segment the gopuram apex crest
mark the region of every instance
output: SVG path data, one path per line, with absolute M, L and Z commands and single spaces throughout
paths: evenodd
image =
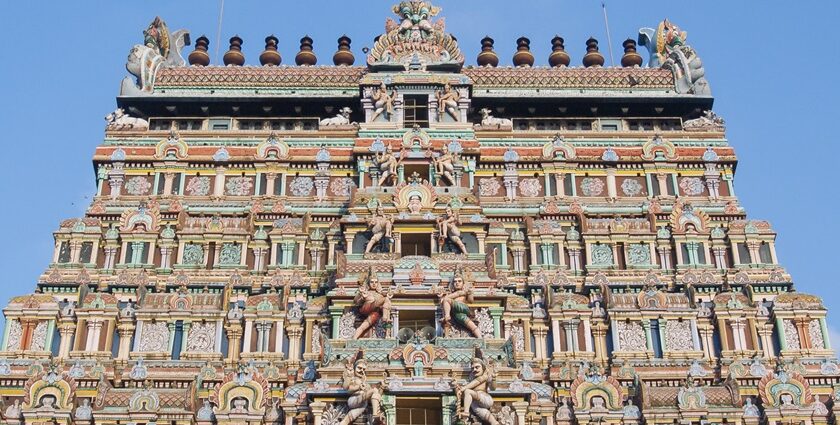
M 552 48 L 545 65 L 536 65 L 529 38 L 520 37 L 505 67 L 491 37 L 474 40 L 472 65 L 446 30 L 439 9 L 426 1 L 403 1 L 358 66 L 348 35 L 337 38 L 331 65 L 319 64 L 320 42 L 304 35 L 298 52 L 280 52 L 278 36 L 268 35 L 257 64 L 247 65 L 242 37 L 233 36 L 218 65 L 211 65 L 209 38 L 199 35 L 185 59 L 181 51 L 193 41 L 186 30 L 171 31 L 161 18 L 152 19 L 130 52 L 115 111 L 107 115 L 104 138 L 93 155 L 96 195 L 84 215 L 59 222 L 52 258 L 31 294 L 16 296 L 7 304 L 0 354 L 0 425 L 169 425 L 823 425 L 836 424 L 840 408 L 840 371 L 826 325 L 827 310 L 818 296 L 800 293 L 776 256 L 775 231 L 768 221 L 749 218 L 733 189 L 737 159 L 722 117 L 716 114 L 702 62 L 682 30 L 667 19 L 622 42 L 621 66 L 607 66 L 594 37 L 574 49 L 559 35 L 543 42 Z
M 386 33 L 378 37 L 367 57 L 368 66 L 373 70 L 404 69 L 459 71 L 464 63 L 464 58 L 454 37 L 446 33 L 444 19 L 432 20 L 440 13 L 440 8 L 423 1 L 404 1 L 394 7 L 393 11 L 400 19 L 399 23 L 388 18 L 385 27 Z

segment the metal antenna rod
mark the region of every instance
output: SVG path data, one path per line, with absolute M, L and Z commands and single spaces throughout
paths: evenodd
M 224 8 L 224 0 L 220 0 L 220 9 L 217 29 L 216 42 L 214 57 L 217 64 L 219 64 L 219 51 L 221 40 L 221 34 L 223 18 Z
M 611 39 L 606 7 L 604 1 L 601 2 L 604 18 L 608 43 L 610 58 L 610 65 L 615 67 L 613 52 L 613 47 Z

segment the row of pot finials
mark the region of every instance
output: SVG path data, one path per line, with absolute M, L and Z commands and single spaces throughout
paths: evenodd
M 338 49 L 333 56 L 333 63 L 338 66 L 349 66 L 354 64 L 355 58 L 350 48 L 351 39 L 345 35 L 338 39 Z M 552 67 L 569 66 L 570 56 L 566 53 L 563 38 L 556 35 L 552 40 L 552 52 L 547 60 Z M 521 36 L 517 41 L 517 50 L 513 57 L 514 67 L 533 66 L 534 57 L 530 50 L 530 39 Z M 277 47 L 279 39 L 272 35 L 265 38 L 265 49 L 259 57 L 261 65 L 279 65 L 282 59 Z M 195 50 L 187 57 L 191 65 L 208 66 L 211 60 L 208 53 L 209 39 L 204 35 L 196 40 Z M 223 57 L 224 65 L 241 66 L 245 63 L 245 57 L 241 50 L 243 41 L 238 35 L 230 38 L 230 47 Z M 315 65 L 318 59 L 313 51 L 313 39 L 305 35 L 300 41 L 300 50 L 295 57 L 295 63 L 300 66 Z M 477 65 L 496 67 L 500 59 L 493 49 L 495 41 L 488 36 L 481 40 L 482 48 L 477 58 Z M 590 37 L 586 42 L 586 53 L 582 60 L 584 67 L 603 66 L 605 61 L 604 56 L 599 52 L 598 41 Z M 624 52 L 620 64 L 625 67 L 641 66 L 643 59 L 637 52 L 636 43 L 633 39 L 628 39 L 623 42 Z

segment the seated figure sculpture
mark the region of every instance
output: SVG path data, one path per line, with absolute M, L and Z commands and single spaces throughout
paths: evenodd
M 451 326 L 452 322 L 464 327 L 473 335 L 477 338 L 483 338 L 479 328 L 471 318 L 471 312 L 468 303 L 473 301 L 473 291 L 471 286 L 466 283 L 460 270 L 458 270 L 453 278 L 448 292 L 439 294 L 443 311 L 443 322 L 444 326 Z
M 367 279 L 363 280 L 354 299 L 354 305 L 357 307 L 360 314 L 366 317 L 356 330 L 353 338 L 358 339 L 363 336 L 381 319 L 386 323 L 390 323 L 391 319 L 391 300 L 393 296 L 393 291 L 383 291 L 373 269 L 368 274 Z
M 373 215 L 368 220 L 368 225 L 371 231 L 372 235 L 365 248 L 365 254 L 370 253 L 375 246 L 384 238 L 392 238 L 393 217 L 385 215 L 382 206 L 378 205 Z
M 460 217 L 451 207 L 447 206 L 444 215 L 438 218 L 437 221 L 439 236 L 442 240 L 448 239 L 457 246 L 462 254 L 468 254 L 467 250 L 461 238 L 461 232 L 458 226 L 460 223 Z
M 433 157 L 433 163 L 437 177 L 437 185 L 456 186 L 457 182 L 455 178 L 455 166 L 459 159 L 448 149 L 447 145 L 443 145 L 442 152 L 438 157 Z

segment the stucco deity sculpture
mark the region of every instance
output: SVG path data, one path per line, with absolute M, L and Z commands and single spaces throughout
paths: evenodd
M 437 219 L 437 223 L 439 236 L 442 240 L 448 239 L 457 246 L 461 253 L 466 254 L 468 253 L 466 248 L 461 238 L 461 232 L 458 226 L 460 225 L 460 218 L 457 212 L 454 212 L 452 208 L 448 206 L 445 211 L 445 214 Z
M 350 425 L 364 413 L 366 409 L 370 406 L 374 424 L 380 424 L 384 422 L 380 409 L 382 393 L 381 388 L 372 386 L 367 382 L 366 369 L 367 371 L 367 362 L 364 358 L 363 352 L 359 351 L 355 357 L 355 360 L 349 360 L 346 369 L 343 373 L 342 378 L 341 385 L 351 395 L 347 401 L 348 411 L 346 415 L 339 424 L 344 425 Z
M 160 17 L 155 17 L 146 30 L 143 31 L 144 41 L 144 45 L 154 50 L 161 56 L 166 57 L 168 54 L 170 46 L 169 33 L 165 22 Z
M 378 205 L 375 211 L 368 220 L 368 226 L 372 233 L 372 237 L 371 238 L 366 246 L 365 253 L 370 253 L 375 246 L 384 238 L 392 238 L 393 217 L 385 215 L 382 206 Z
M 438 157 L 433 157 L 433 161 L 436 173 L 438 177 L 437 181 L 438 185 L 443 184 L 450 186 L 458 185 L 454 175 L 455 165 L 459 162 L 459 158 L 456 155 L 449 151 L 448 147 L 444 144 L 442 152 Z
M 440 299 L 443 312 L 443 324 L 448 327 L 453 322 L 465 328 L 477 338 L 482 338 L 481 330 L 471 318 L 471 311 L 467 303 L 473 302 L 473 290 L 470 284 L 466 282 L 460 270 L 458 270 L 452 280 L 448 292 L 439 294 Z
M 389 145 L 384 152 L 376 152 L 374 158 L 375 165 L 379 172 L 379 178 L 377 182 L 377 186 L 392 185 L 396 185 L 398 174 L 398 168 L 402 161 L 405 155 L 401 154 L 399 160 L 395 155 L 391 146 Z
M 458 103 L 461 97 L 459 92 L 453 89 L 449 83 L 447 83 L 442 91 L 440 90 L 436 91 L 436 97 L 438 105 L 438 121 L 442 120 L 444 113 L 448 113 L 455 121 L 459 121 L 459 116 L 460 112 Z
M 477 417 L 482 424 L 495 425 L 499 423 L 490 410 L 493 405 L 493 399 L 489 393 L 494 377 L 494 371 L 491 363 L 482 358 L 481 353 L 477 351 L 471 363 L 471 381 L 464 386 L 456 385 L 455 390 L 459 401 L 458 406 L 459 411 L 458 416 L 463 421 L 468 421 L 471 413 Z
M 658 25 L 657 29 L 644 28 L 639 31 L 639 43 L 649 49 L 651 56 L 650 66 L 655 67 L 659 66 L 673 71 L 676 82 L 676 88 L 679 93 L 688 93 L 700 95 L 710 95 L 710 89 L 705 76 L 705 72 L 702 62 L 692 47 L 686 44 L 687 33 L 671 22 L 666 19 Z
M 382 83 L 378 89 L 372 91 L 369 97 L 372 101 L 374 110 L 371 117 L 370 121 L 375 122 L 380 115 L 385 114 L 384 116 L 387 121 L 390 121 L 394 106 L 394 102 L 397 94 L 396 90 L 392 90 L 389 94 L 385 83 Z
M 353 339 L 359 339 L 364 335 L 381 319 L 386 323 L 390 323 L 391 319 L 391 300 L 394 294 L 390 290 L 386 292 L 381 286 L 373 270 L 371 270 L 365 280 L 361 281 L 358 291 L 354 299 L 354 303 L 358 309 L 359 313 L 366 317 L 356 330 Z

